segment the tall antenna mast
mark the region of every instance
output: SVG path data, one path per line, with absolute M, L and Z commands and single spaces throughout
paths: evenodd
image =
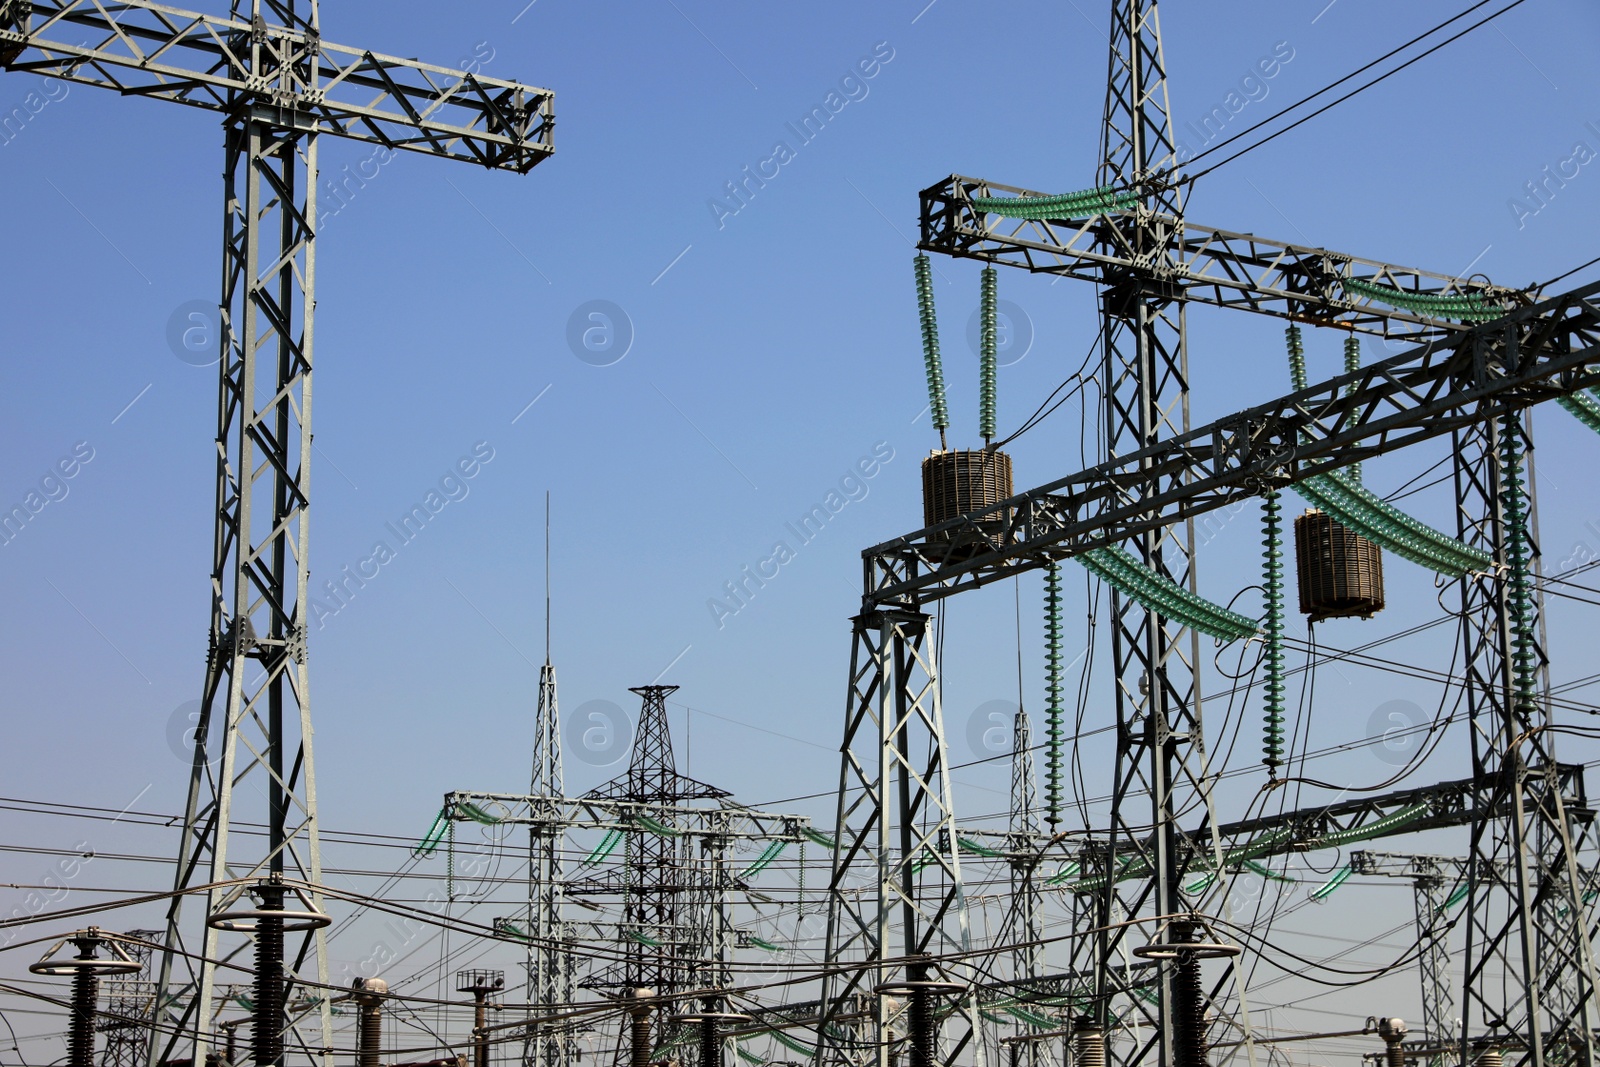
M 535 1015 L 570 1003 L 573 989 L 573 962 L 564 944 L 567 934 L 563 916 L 565 893 L 561 848 L 564 833 L 557 818 L 546 821 L 535 819 L 530 822 L 527 927 L 531 935 L 526 958 L 528 1000 Z M 546 659 L 540 670 L 530 793 L 535 798 L 561 798 L 564 790 L 556 675 L 551 659 L 550 492 L 546 490 L 545 553 Z M 561 1029 L 532 1026 L 525 1035 L 522 1067 L 567 1067 L 576 1057 L 577 1047 L 571 1034 Z

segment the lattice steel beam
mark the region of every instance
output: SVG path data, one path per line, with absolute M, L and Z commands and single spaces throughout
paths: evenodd
M 1459 321 L 1427 315 L 1388 305 L 1345 284 L 1365 282 L 1410 293 L 1475 297 L 1508 309 L 1530 302 L 1526 292 L 1323 249 L 1287 243 L 1194 223 L 1167 208 L 1157 207 L 1078 218 L 1038 220 L 1005 218 L 974 206 L 973 198 L 1046 195 L 1035 191 L 955 174 L 922 192 L 920 249 L 1042 273 L 1102 283 L 1119 274 L 1131 271 L 1172 299 L 1242 310 L 1414 343 L 1451 336 L 1468 328 Z M 1155 230 L 1167 236 L 1165 246 L 1141 245 L 1140 230 Z M 1145 188 L 1165 192 L 1157 179 Z
M 254 11 L 225 18 L 138 0 L 0 0 L 0 56 L 7 68 L 205 109 L 235 117 L 244 104 L 272 111 L 271 124 L 305 133 L 320 133 L 524 173 L 553 152 L 553 93 L 530 86 L 323 41 L 311 20 L 292 17 L 293 4 L 267 5 L 289 25 L 270 24 L 257 3 Z
M 1429 344 L 1151 444 L 1138 451 L 1025 492 L 992 508 L 911 533 L 865 550 L 871 584 L 866 599 L 870 605 L 921 605 L 1020 573 L 1104 544 L 1123 542 L 1152 529 L 1258 495 L 1265 485 L 1281 486 L 1472 425 L 1481 418 L 1478 405 L 1487 401 L 1522 408 L 1600 384 L 1600 286 L 1597 282 L 1468 331 L 1447 345 Z M 1149 501 L 1134 496 L 1133 487 L 1153 474 L 1163 478 L 1163 493 Z M 967 547 L 959 557 L 949 552 L 952 539 Z
M 826 972 L 822 984 L 823 1013 L 817 1051 L 818 1063 L 889 1067 L 893 1006 L 873 990 L 889 981 L 952 980 L 967 987 L 941 1025 L 938 1056 L 943 1064 L 983 1062 L 983 1043 L 977 1039 L 979 1015 L 964 964 L 948 963 L 936 974 L 923 958 L 968 951 L 971 943 L 959 854 L 935 658 L 927 617 L 915 612 L 887 611 L 862 614 L 855 621 L 824 956 L 831 962 L 850 965 L 850 970 Z M 861 1001 L 873 1001 L 871 1026 L 841 1025 L 859 1015 Z

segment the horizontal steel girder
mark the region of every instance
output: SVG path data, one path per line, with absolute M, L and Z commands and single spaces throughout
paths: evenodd
M 524 173 L 553 152 L 553 93 L 514 82 L 325 42 L 304 30 L 198 13 L 139 0 L 112 3 L 105 0 L 0 0 L 0 58 L 7 68 L 207 109 L 238 119 L 242 101 L 251 118 L 287 129 L 321 133 Z
M 1446 343 L 1431 343 L 1308 388 L 1225 417 L 1207 425 L 1020 494 L 993 506 L 877 545 L 862 552 L 875 585 L 863 598 L 863 611 L 891 607 L 912 608 L 1199 515 L 1289 484 L 1450 432 L 1479 420 L 1486 401 L 1519 410 L 1600 383 L 1600 283 L 1595 283 L 1458 334 Z M 1139 491 L 1157 481 L 1158 493 Z
M 1140 210 L 1058 219 L 1015 219 L 987 213 L 973 205 L 974 197 L 1038 197 L 1046 194 L 955 175 L 921 192 L 921 250 L 1113 285 L 1126 284 L 1154 295 L 1243 310 L 1414 342 L 1456 334 L 1467 328 L 1462 323 L 1392 307 L 1345 290 L 1345 280 L 1367 282 L 1412 293 L 1478 297 L 1509 307 L 1528 303 L 1527 293 L 1470 280 L 1205 226 L 1174 216 Z M 1156 256 L 1137 253 L 1135 218 L 1171 236 Z
M 723 807 L 691 807 L 589 798 L 573 798 L 459 791 L 445 794 L 444 817 L 457 822 L 479 822 L 463 809 L 469 804 L 495 815 L 495 825 L 524 825 L 552 829 L 617 829 L 650 833 L 650 828 L 638 822 L 640 816 L 672 827 L 684 836 L 795 842 L 812 839 L 805 833 L 811 821 L 803 816 L 772 814 L 734 805 Z

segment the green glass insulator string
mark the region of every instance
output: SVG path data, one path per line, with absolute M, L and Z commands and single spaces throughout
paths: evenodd
M 1049 562 L 1045 569 L 1045 651 L 1047 744 L 1046 749 L 1046 821 L 1052 832 L 1057 832 L 1061 819 L 1062 795 L 1062 752 L 1064 736 L 1064 720 L 1062 698 L 1062 673 L 1061 573 L 1059 562 Z
M 1344 369 L 1347 374 L 1352 374 L 1360 370 L 1361 363 L 1360 354 L 1360 340 L 1353 333 L 1344 340 Z M 1361 463 L 1357 462 L 1347 469 L 1347 477 L 1353 484 L 1360 485 L 1362 481 Z M 1347 386 L 1346 395 L 1353 397 L 1358 391 L 1358 383 L 1353 381 Z
M 931 277 L 931 264 L 928 256 L 919 253 L 914 261 L 917 295 L 927 382 L 933 425 L 939 431 L 941 450 L 946 448 L 946 431 L 950 425 L 948 415 Z
M 1265 680 L 1263 761 L 1273 779 L 1283 762 L 1285 710 L 1285 659 L 1283 650 L 1285 619 L 1282 509 L 1278 490 L 1269 490 L 1263 497 L 1263 555 L 1265 562 L 1264 580 L 1266 611 L 1265 626 Z
M 991 266 L 982 271 L 980 293 L 980 405 L 979 420 L 980 434 L 987 445 L 996 437 L 997 339 L 997 270 Z
M 1531 553 L 1528 535 L 1528 501 L 1524 479 L 1524 456 L 1522 428 L 1516 412 L 1508 410 L 1500 418 L 1500 472 L 1504 530 L 1503 542 L 1511 636 L 1513 703 L 1520 708 L 1533 708 L 1537 694 L 1538 657 L 1534 631 L 1536 623 L 1531 581 Z

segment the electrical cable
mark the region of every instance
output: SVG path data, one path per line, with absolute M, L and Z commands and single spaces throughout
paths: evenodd
M 1341 103 L 1396 74 L 1523 3 L 1526 0 L 1512 0 L 1507 5 L 1443 41 L 1431 46 L 1415 56 L 1386 72 L 1283 128 L 1275 131 L 1259 141 L 1249 145 L 1213 164 L 1196 174 L 1184 177 L 1180 182 L 1191 184 L 1222 166 L 1266 144 L 1280 136 L 1315 118 Z M 1481 0 L 1478 4 L 1423 34 L 1394 51 L 1401 50 L 1413 43 L 1434 33 L 1484 4 L 1488 0 Z M 1251 131 L 1246 129 L 1229 140 L 1236 139 Z M 1349 75 L 1332 84 L 1336 86 L 1354 75 Z M 1270 121 L 1277 116 L 1269 116 L 1256 125 Z M 1221 147 L 1220 144 L 1210 149 L 1206 154 Z M 1394 53 L 1392 52 L 1373 63 L 1381 61 Z M 1328 90 L 1325 88 L 1312 97 Z M 1373 64 L 1368 64 L 1362 71 Z

